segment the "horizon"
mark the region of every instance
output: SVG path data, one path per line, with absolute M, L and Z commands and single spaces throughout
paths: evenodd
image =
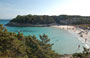
M 0 0 L 0 8 L 1 6 L 0 11 L 0 19 L 12 19 L 16 17 L 18 15 L 26 15 L 30 14 L 35 15 L 51 15 L 49 16 L 53 15 L 57 15 L 56 16 L 64 14 L 67 15 L 75 15 L 86 16 L 90 16 L 89 11 L 90 13 L 89 9 L 90 11 L 89 4 L 90 6 L 89 2 L 90 2 L 89 0 L 82 0 L 84 1 L 80 0 L 13 0 L 15 1 L 7 0 Z
M 46 16 L 61 16 L 61 15 L 67 15 L 67 16 L 82 16 L 82 17 L 89 17 L 89 16 L 82 16 L 82 15 L 68 15 L 68 14 L 61 14 L 61 15 L 46 15 Z M 3 18 L 2 19 L 0 18 L 0 20 L 12 20 L 12 19 L 16 18 L 15 16 L 14 18 L 9 18 L 7 19 L 5 18 L 4 19 Z M 44 15 L 40 15 L 40 16 L 44 16 Z M 29 15 L 29 14 L 26 14 L 26 15 Z M 33 15 L 33 14 L 30 14 L 30 15 Z M 21 16 L 24 16 L 24 15 L 21 15 Z M 35 16 L 36 14 L 34 14 Z M 18 16 L 18 15 L 17 16 Z M 39 15 L 38 15 L 39 16 Z

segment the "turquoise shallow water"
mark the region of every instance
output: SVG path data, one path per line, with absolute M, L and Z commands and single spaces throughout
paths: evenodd
M 19 30 L 22 31 L 22 32 L 25 36 L 30 35 L 36 35 L 38 38 L 39 40 L 39 35 L 46 34 L 48 35 L 51 40 L 50 43 L 54 43 L 54 45 L 52 47 L 53 50 L 56 50 L 54 51 L 60 54 L 70 54 L 78 52 L 80 52 L 84 49 L 81 49 L 83 48 L 78 49 L 78 45 L 81 45 L 81 47 L 84 45 L 81 43 L 82 42 L 78 40 L 78 38 L 67 31 L 62 29 L 60 29 L 49 27 L 9 27 L 5 26 L 8 30 L 8 31 L 12 32 L 16 32 L 16 34 Z M 1 21 L 0 19 L 0 24 L 5 24 L 9 22 L 10 21 L 3 20 Z

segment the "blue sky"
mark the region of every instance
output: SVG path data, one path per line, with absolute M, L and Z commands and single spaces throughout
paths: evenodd
M 63 14 L 74 15 L 78 15 L 89 16 L 90 14 L 90 6 L 89 8 L 90 2 L 89 4 L 90 1 L 88 0 L 0 0 L 0 19 L 11 19 L 17 16 L 18 15 L 25 15 L 29 14 L 38 15 L 59 15 Z

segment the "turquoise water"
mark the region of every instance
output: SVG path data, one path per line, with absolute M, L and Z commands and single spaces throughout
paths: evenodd
M 81 43 L 82 42 L 78 40 L 78 38 L 67 31 L 62 29 L 60 29 L 49 27 L 11 27 L 5 26 L 8 30 L 8 31 L 12 32 L 16 32 L 16 34 L 19 30 L 22 31 L 22 32 L 25 36 L 30 35 L 36 35 L 38 38 L 39 40 L 39 35 L 47 34 L 51 40 L 50 43 L 54 43 L 54 45 L 52 47 L 53 50 L 56 50 L 54 51 L 60 54 L 70 54 L 78 52 L 80 52 L 84 49 L 80 48 L 81 49 L 78 49 L 78 45 L 81 45 L 81 47 L 84 45 Z M 0 24 L 5 24 L 9 22 L 10 21 L 3 20 L 1 21 L 0 19 Z

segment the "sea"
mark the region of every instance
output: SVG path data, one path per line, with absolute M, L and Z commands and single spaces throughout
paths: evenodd
M 5 28 L 6 27 L 7 28 L 9 32 L 13 32 L 18 33 L 18 31 L 21 31 L 24 35 L 25 36 L 32 35 L 36 35 L 37 39 L 40 40 L 39 37 L 39 35 L 43 35 L 44 34 L 48 35 L 48 36 L 50 39 L 50 43 L 55 45 L 52 46 L 52 51 L 53 49 L 56 53 L 61 54 L 68 54 L 79 53 L 83 51 L 83 43 L 79 40 L 77 36 L 72 34 L 72 33 L 66 30 L 56 28 L 50 27 L 15 27 L 6 26 L 4 25 L 8 23 L 9 23 L 10 20 L 0 20 L 0 24 L 3 24 Z M 78 50 L 78 45 L 80 45 L 80 47 Z

